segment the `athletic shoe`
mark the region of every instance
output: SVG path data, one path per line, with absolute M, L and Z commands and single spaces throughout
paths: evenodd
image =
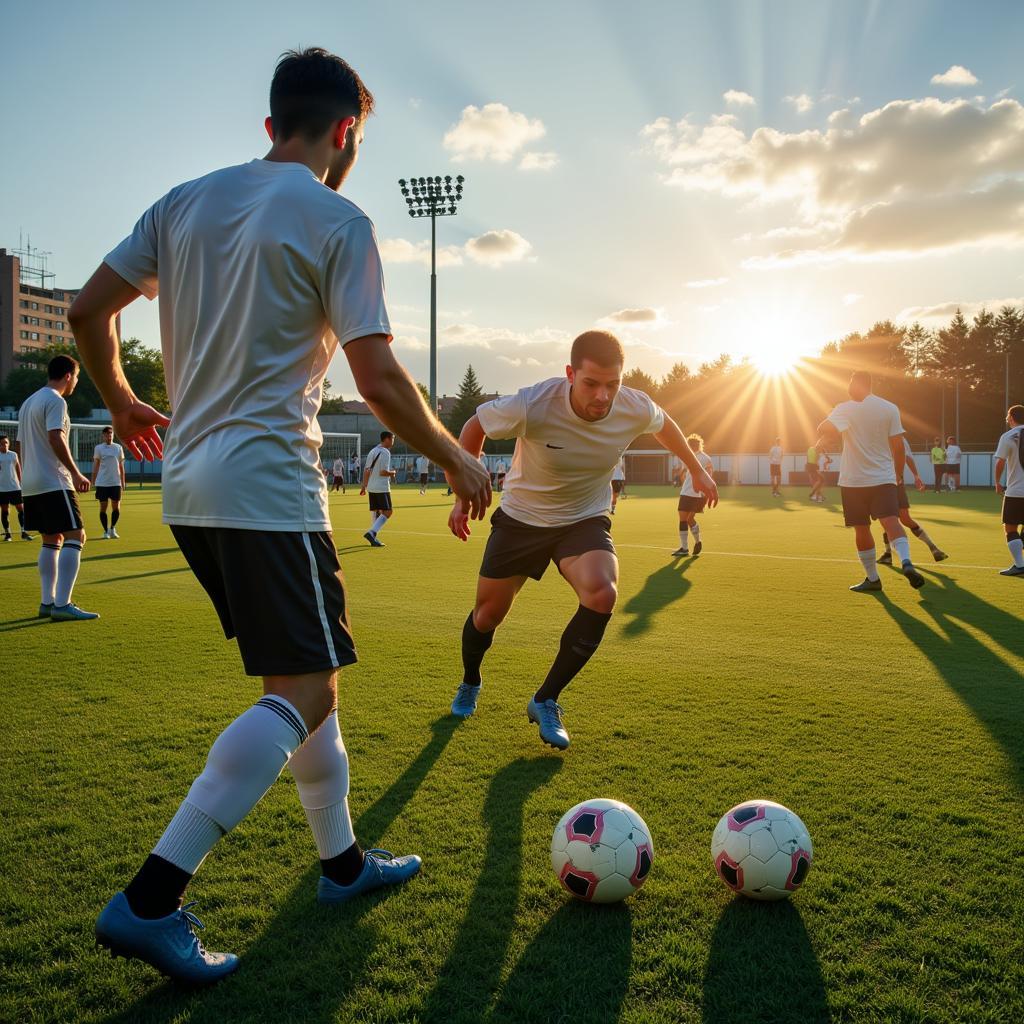
M 196 929 L 204 929 L 203 924 L 189 909 L 196 905 L 194 901 L 165 917 L 154 919 L 141 918 L 134 914 L 123 892 L 119 892 L 109 901 L 96 922 L 95 931 L 97 945 L 110 949 L 112 957 L 143 960 L 171 979 L 189 984 L 206 984 L 214 982 L 235 971 L 240 964 L 235 954 L 207 952 L 196 934 Z
M 1024 576 L 1024 566 L 1019 566 L 1013 565 L 1006 569 L 1000 571 L 1000 575 L 1011 577 L 1018 576 Z
M 109 531 L 109 535 L 110 539 L 120 539 L 115 527 L 111 527 Z
M 932 553 L 935 561 L 938 562 L 948 559 L 948 554 L 938 549 L 933 549 Z
M 693 551 L 693 555 L 694 557 L 698 556 L 701 552 L 702 548 L 702 542 L 698 540 L 695 544 Z
M 4 542 L 10 542 L 13 540 L 12 535 L 8 532 L 6 533 L 5 533 L 3 538 Z
M 689 556 L 689 549 L 681 547 L 672 552 L 672 557 L 685 557 Z
M 878 592 L 882 590 L 882 584 L 880 579 L 872 580 L 866 578 L 859 584 L 848 588 L 853 592 L 861 593 L 866 592 Z
M 384 547 L 385 545 L 377 539 L 376 535 L 371 531 L 367 531 L 363 536 L 369 543 L 372 547 Z
M 41 603 L 38 612 L 37 617 L 41 619 L 47 618 L 51 618 L 51 614 L 54 607 L 52 603 Z
M 344 903 L 363 893 L 388 885 L 400 884 L 410 879 L 420 871 L 422 863 L 420 856 L 412 855 L 396 857 L 388 851 L 379 849 L 365 850 L 363 870 L 354 882 L 347 886 L 340 885 L 323 876 L 318 880 L 317 901 L 322 904 L 337 904 Z
M 104 540 L 108 540 L 110 539 L 110 535 L 109 530 L 105 530 L 100 538 Z
M 21 535 L 23 541 L 32 541 L 36 539 L 34 535 L 23 531 Z
M 463 682 L 459 686 L 451 707 L 451 714 L 456 717 L 467 718 L 473 714 L 477 708 L 477 703 L 481 685 L 474 685 Z
M 562 723 L 562 714 L 563 710 L 557 702 L 551 699 L 541 703 L 531 698 L 527 706 L 528 720 L 539 725 L 539 736 L 543 742 L 559 750 L 565 750 L 570 744 L 570 738 Z
M 920 589 L 926 582 L 925 577 L 920 574 L 909 560 L 902 563 L 902 570 L 905 577 L 914 589 Z
M 888 565 L 892 565 L 892 555 L 891 550 L 887 550 L 882 556 L 877 557 L 877 564 Z
M 60 607 L 54 605 L 50 614 L 50 618 L 54 621 L 80 621 L 97 619 L 101 616 L 97 613 L 89 612 L 81 609 L 73 603 Z

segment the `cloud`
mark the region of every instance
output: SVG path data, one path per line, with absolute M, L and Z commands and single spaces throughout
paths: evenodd
M 390 263 L 418 263 L 430 267 L 430 243 L 426 240 L 415 243 L 401 238 L 382 239 L 379 244 L 382 261 Z M 461 250 L 455 246 L 444 246 L 437 249 L 436 255 L 437 267 L 444 267 L 461 265 L 463 261 Z
M 802 114 L 809 112 L 815 106 L 815 101 L 806 93 L 801 94 L 785 96 L 784 101 L 788 103 L 794 108 L 797 113 Z
M 526 239 L 514 231 L 504 229 L 489 231 L 482 235 L 471 239 L 465 245 L 465 253 L 477 263 L 492 267 L 498 267 L 506 263 L 523 261 L 530 253 L 533 247 Z
M 751 95 L 743 91 L 731 89 L 722 94 L 723 99 L 727 105 L 736 106 L 751 106 L 756 104 L 755 98 Z
M 559 158 L 556 152 L 529 152 L 524 154 L 518 166 L 522 170 L 534 170 L 545 171 L 554 168 L 559 162 Z
M 695 280 L 686 282 L 686 287 L 690 289 L 701 289 L 719 286 L 729 281 L 729 277 L 712 278 Z
M 608 314 L 596 321 L 597 326 L 608 328 L 617 328 L 628 327 L 644 330 L 652 329 L 657 330 L 669 325 L 670 321 L 666 319 L 663 310 L 651 307 L 627 307 Z
M 959 309 L 968 320 L 972 318 L 983 309 L 995 313 L 1006 305 L 1019 307 L 1024 304 L 1024 297 L 1005 298 L 971 301 L 953 301 L 924 306 L 912 306 L 904 308 L 895 317 L 896 321 L 901 323 L 920 322 L 925 325 L 946 324 Z
M 443 139 L 443 145 L 455 161 L 474 160 L 489 160 L 501 163 L 508 162 L 525 146 L 543 137 L 547 131 L 541 121 L 513 111 L 503 103 L 489 103 L 481 108 L 471 105 L 464 108 L 458 123 L 449 128 Z
M 844 295 L 842 301 L 845 306 L 851 306 L 859 302 L 864 298 L 864 294 L 851 292 Z
M 951 87 L 972 86 L 978 83 L 979 79 L 969 70 L 965 67 L 960 65 L 953 65 L 946 72 L 932 76 L 931 83 Z

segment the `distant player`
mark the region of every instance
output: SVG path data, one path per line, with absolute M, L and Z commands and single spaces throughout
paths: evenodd
M 693 474 L 684 467 L 682 472 L 681 487 L 678 501 L 679 531 L 680 546 L 672 553 L 674 557 L 689 557 L 688 537 L 691 533 L 694 541 L 693 556 L 698 556 L 702 549 L 701 531 L 696 519 L 697 514 L 704 511 L 706 504 L 706 497 L 695 488 Z M 709 456 L 704 452 L 703 439 L 699 434 L 694 433 L 687 436 L 687 441 L 697 460 L 706 473 L 713 478 L 713 464 Z
M 782 466 L 782 462 L 784 455 L 781 437 L 777 437 L 774 444 L 771 448 L 769 454 L 770 483 L 772 496 L 781 497 Z
M 933 445 L 930 454 L 931 461 L 933 465 L 934 479 L 934 489 L 937 494 L 941 491 L 945 471 L 946 453 L 940 437 L 935 437 Z
M 827 475 L 833 463 L 833 460 L 825 445 L 822 445 L 819 450 L 819 460 L 818 464 L 819 480 L 817 492 L 817 499 L 819 503 L 826 503 L 825 489 L 827 485 Z
M 416 460 L 416 470 L 419 480 L 420 489 L 419 492 L 422 495 L 426 493 L 429 477 L 429 461 L 426 457 L 421 455 Z
M 957 492 L 960 486 L 962 450 L 956 443 L 956 439 L 952 436 L 948 436 L 946 445 L 944 470 L 948 480 L 950 491 Z
M 97 619 L 99 614 L 82 610 L 71 601 L 86 537 L 76 493 L 88 493 L 90 480 L 80 472 L 68 446 L 70 423 L 65 399 L 73 393 L 79 378 L 79 364 L 69 356 L 61 355 L 49 360 L 47 384 L 24 401 L 19 410 L 18 444 L 22 461 L 22 487 L 26 530 L 36 530 L 43 538 L 38 563 L 41 585 L 41 601 L 38 616 L 56 621 L 75 621 Z
M 815 441 L 807 450 L 805 469 L 811 489 L 809 495 L 809 499 L 814 502 L 824 502 L 822 491 L 824 480 L 820 473 L 819 466 L 820 453 L 819 448 L 820 441 Z
M 1014 563 L 999 573 L 1005 576 L 1024 576 L 1024 537 L 1021 530 L 1024 525 L 1024 404 L 1011 406 L 1005 419 L 1009 430 L 1001 436 L 996 449 L 995 486 L 997 494 L 1003 494 L 1002 518 L 1007 545 Z M 1005 487 L 1000 482 L 1005 469 L 1006 473 Z
M 112 427 L 105 427 L 102 432 L 102 442 L 95 446 L 91 479 L 100 507 L 99 517 L 103 528 L 103 539 L 120 539 L 116 529 L 120 514 L 120 507 L 125 489 L 124 451 L 120 444 L 114 443 Z M 108 524 L 107 507 L 109 502 L 111 506 L 111 516 Z
M 353 454 L 350 459 L 349 470 L 349 480 L 354 484 L 360 481 L 361 464 L 359 456 L 357 454 Z
M 24 510 L 21 486 L 21 469 L 18 454 L 10 449 L 10 442 L 7 435 L 0 435 L 0 521 L 4 532 L 3 541 L 8 542 L 12 541 L 9 519 L 9 506 L 15 507 L 23 540 L 31 540 L 35 538 L 25 530 Z
M 909 510 L 910 504 L 904 480 L 900 477 L 897 487 L 900 522 L 911 530 L 914 535 L 929 547 L 935 562 L 946 560 L 949 556 L 937 547 L 926 532 L 910 515 Z M 927 488 L 919 473 L 911 451 L 909 441 L 904 437 L 906 464 L 913 474 L 915 486 L 918 491 L 923 491 Z M 879 564 L 892 565 L 892 550 L 888 534 L 883 530 L 882 538 L 885 546 L 884 552 L 878 559 Z
M 477 459 L 487 438 L 517 440 L 500 507 L 494 514 L 478 580 L 475 604 L 462 630 L 463 678 L 451 707 L 452 715 L 467 717 L 475 712 L 481 687 L 480 664 L 527 578 L 540 580 L 551 561 L 575 592 L 580 604 L 561 637 L 558 653 L 545 680 L 527 704 L 528 720 L 538 724 L 541 741 L 562 750 L 570 746 L 557 697 L 599 648 L 617 597 L 618 563 L 610 534 L 609 485 L 615 466 L 632 439 L 652 432 L 658 442 L 681 458 L 695 477 L 696 489 L 716 505 L 717 490 L 675 423 L 644 392 L 621 386 L 624 355 L 619 339 L 603 331 L 587 331 L 575 339 L 565 377 L 550 379 L 481 405 L 463 428 L 459 443 Z M 455 536 L 465 541 L 469 534 L 465 502 L 457 498 L 448 523 Z
M 332 491 L 336 492 L 340 489 L 343 494 L 346 493 L 346 469 L 344 457 L 339 456 L 333 461 L 332 468 Z
M 610 511 L 613 516 L 616 511 L 616 506 L 620 495 L 625 485 L 625 472 L 624 459 L 620 458 L 616 464 L 612 474 L 611 483 L 611 501 Z
M 502 457 L 497 463 L 495 477 L 496 487 L 499 492 L 503 490 L 505 480 L 507 473 L 507 465 Z
M 386 546 L 377 537 L 393 514 L 390 486 L 391 479 L 396 478 L 397 472 L 391 469 L 391 451 L 394 441 L 394 434 L 388 430 L 380 433 L 380 443 L 367 454 L 360 495 L 369 494 L 369 507 L 371 518 L 371 527 L 363 536 L 372 547 Z
M 842 439 L 842 454 L 839 480 L 846 526 L 854 528 L 858 555 L 866 573 L 865 581 L 850 588 L 854 592 L 881 591 L 882 585 L 877 570 L 876 551 L 870 525 L 872 518 L 877 519 L 891 539 L 892 546 L 900 557 L 903 573 L 915 589 L 922 587 L 926 580 L 914 567 L 910 557 L 909 541 L 900 523 L 897 482 L 903 475 L 905 463 L 904 431 L 898 408 L 893 404 L 873 394 L 870 373 L 857 371 L 852 374 L 849 386 L 850 401 L 838 404 L 818 428 L 822 438 Z

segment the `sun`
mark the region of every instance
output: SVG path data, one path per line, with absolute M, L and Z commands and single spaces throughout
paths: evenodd
M 756 331 L 756 346 L 751 349 L 748 357 L 751 363 L 763 377 L 783 377 L 793 372 L 809 350 L 803 333 L 786 324 L 769 324 L 761 324 Z
M 765 349 L 750 356 L 751 363 L 762 376 L 769 377 L 779 377 L 786 376 L 794 370 L 799 362 L 801 357 L 798 353 L 782 351 L 774 349 Z

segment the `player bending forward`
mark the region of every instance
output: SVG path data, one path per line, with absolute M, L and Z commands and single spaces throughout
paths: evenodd
M 120 507 L 125 489 L 124 453 L 122 446 L 113 442 L 113 427 L 105 427 L 102 432 L 102 443 L 95 446 L 91 482 L 100 505 L 99 517 L 103 528 L 103 539 L 120 539 L 116 529 L 120 514 Z M 108 501 L 112 510 L 109 522 L 107 512 Z
M 1003 493 L 1002 519 L 1007 543 L 1014 564 L 999 573 L 1005 576 L 1024 576 L 1024 539 L 1020 530 L 1024 522 L 1024 406 L 1017 404 L 1008 409 L 1006 420 L 1008 431 L 1001 436 L 996 449 L 995 484 L 997 494 Z M 1007 474 L 1005 488 L 1000 483 L 1004 468 Z
M 946 560 L 949 556 L 937 547 L 926 532 L 911 516 L 909 512 L 910 503 L 903 477 L 898 480 L 897 489 L 900 522 L 911 530 L 914 535 L 929 547 L 935 562 Z M 906 464 L 913 474 L 915 487 L 919 491 L 924 491 L 926 486 L 919 474 L 909 443 L 904 436 L 904 444 Z M 892 565 L 892 549 L 888 534 L 883 530 L 882 538 L 885 546 L 884 552 L 878 559 L 879 564 Z
M 31 540 L 35 538 L 25 529 L 24 509 L 21 485 L 21 468 L 18 454 L 10 449 L 10 443 L 7 435 L 0 435 L 0 520 L 3 530 L 3 540 L 9 543 L 12 539 L 9 518 L 9 508 L 12 504 L 15 508 L 23 540 Z
M 618 460 L 633 438 L 648 432 L 683 461 L 694 477 L 696 488 L 713 507 L 718 499 L 716 484 L 703 468 L 677 426 L 645 393 L 621 385 L 624 357 L 622 346 L 612 334 L 590 330 L 574 340 L 565 378 L 553 378 L 482 405 L 461 431 L 460 444 L 474 457 L 480 456 L 485 438 L 517 440 L 500 507 L 491 518 L 492 527 L 481 565 L 475 604 L 461 632 L 464 676 L 451 706 L 452 715 L 467 717 L 475 712 L 481 687 L 481 664 L 498 628 L 528 577 L 539 581 L 552 560 L 579 599 L 579 606 L 562 635 L 558 652 L 545 680 L 527 704 L 528 718 L 539 726 L 540 740 L 562 750 L 570 745 L 558 696 L 598 649 L 617 598 L 618 562 L 610 534 L 609 483 Z M 457 498 L 448 522 L 455 536 L 465 541 L 470 533 L 465 501 Z
M 701 532 L 696 520 L 696 515 L 704 511 L 706 504 L 706 497 L 695 489 L 693 475 L 687 467 L 683 467 L 678 504 L 680 546 L 672 553 L 673 557 L 684 557 L 690 554 L 688 547 L 688 535 L 692 533 L 694 543 L 693 556 L 698 556 L 702 549 Z M 701 466 L 709 476 L 713 474 L 713 464 L 709 456 L 704 452 L 703 439 L 699 434 L 694 433 L 687 436 L 687 441 Z

